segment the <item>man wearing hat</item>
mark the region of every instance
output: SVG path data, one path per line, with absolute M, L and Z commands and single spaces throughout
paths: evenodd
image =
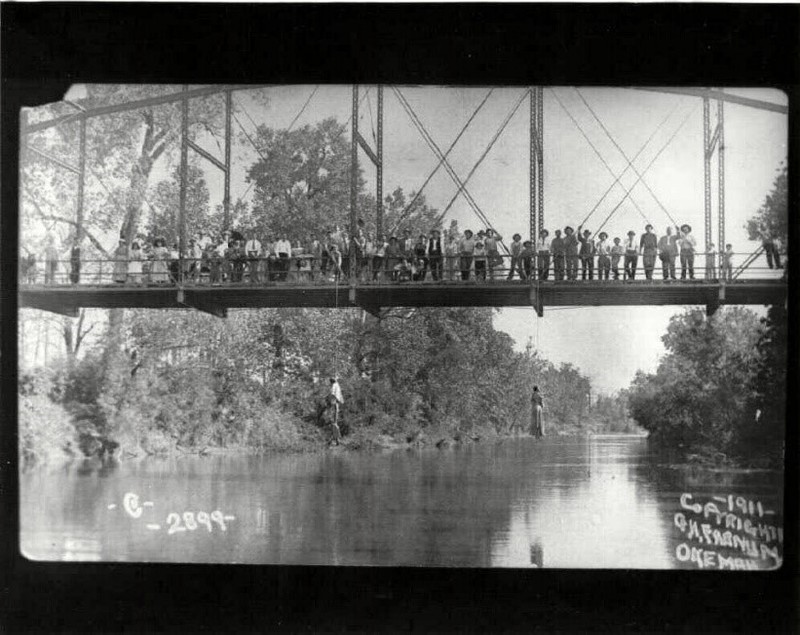
M 439 229 L 433 229 L 430 233 L 427 249 L 428 262 L 431 272 L 431 276 L 434 281 L 442 280 L 443 262 L 443 247 Z
M 647 224 L 645 228 L 645 232 L 640 238 L 640 253 L 642 254 L 646 277 L 647 280 L 652 280 L 657 250 L 658 240 L 656 236 L 652 231 L 653 228 L 651 224 Z
M 564 230 L 565 235 L 564 240 L 564 247 L 566 267 L 566 275 L 568 280 L 576 280 L 577 276 L 578 256 L 578 239 L 575 235 L 572 227 L 566 226 Z
M 464 233 L 464 237 L 459 242 L 458 248 L 460 256 L 460 261 L 461 279 L 465 281 L 469 280 L 470 272 L 476 243 L 471 230 L 467 229 Z
M 556 281 L 561 281 L 564 279 L 565 267 L 565 251 L 564 240 L 561 236 L 561 229 L 555 229 L 555 236 L 551 242 L 551 254 L 553 259 L 554 275 Z
M 539 238 L 537 241 L 536 249 L 538 257 L 538 266 L 537 268 L 539 280 L 547 280 L 549 276 L 550 256 L 551 243 L 548 230 L 542 229 L 540 232 Z
M 608 242 L 608 236 L 606 232 L 599 232 L 599 239 L 596 245 L 596 249 L 598 256 L 598 280 L 608 280 L 609 278 L 611 263 L 610 256 L 611 248 Z
M 638 246 L 635 240 L 635 232 L 631 230 L 627 234 L 628 237 L 625 243 L 625 262 L 624 260 L 625 279 L 634 280 L 638 261 L 638 255 L 639 253 Z
M 677 251 L 676 238 L 672 234 L 672 227 L 666 227 L 666 235 L 659 238 L 658 247 L 659 257 L 662 264 L 662 271 L 664 280 L 670 279 L 675 281 L 675 260 L 677 256 Z
M 594 258 L 594 243 L 589 230 L 585 230 L 581 236 L 582 226 L 578 226 L 577 237 L 581 244 L 580 249 L 581 270 L 582 280 L 587 280 L 587 274 L 589 280 L 593 280 Z
M 515 233 L 512 238 L 512 242 L 509 247 L 511 258 L 509 272 L 506 279 L 508 280 L 512 280 L 515 272 L 519 272 L 520 279 L 525 280 L 525 275 L 521 264 L 520 257 L 523 247 L 521 234 Z
M 613 273 L 613 280 L 619 280 L 619 263 L 625 252 L 625 250 L 621 243 L 621 239 L 618 237 L 614 237 L 613 242 L 614 243 L 610 250 L 611 256 L 611 265 Z
M 691 234 L 692 228 L 687 224 L 683 224 L 678 228 L 678 243 L 680 252 L 681 272 L 681 279 L 685 280 L 688 272 L 690 279 L 694 280 L 694 256 L 696 245 L 696 238 Z

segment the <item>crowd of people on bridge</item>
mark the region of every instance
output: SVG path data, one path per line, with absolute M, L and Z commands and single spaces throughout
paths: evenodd
M 179 255 L 179 246 L 159 237 L 150 242 L 136 239 L 129 243 L 122 235 L 112 257 L 114 261 L 98 274 L 106 282 L 109 275 L 116 284 L 145 285 L 166 285 L 181 282 L 217 285 L 233 283 L 255 284 L 303 280 L 320 281 L 398 282 L 515 280 L 538 281 L 635 280 L 641 266 L 646 281 L 659 277 L 666 281 L 676 280 L 679 265 L 681 279 L 695 280 L 695 257 L 705 256 L 702 272 L 707 280 L 732 280 L 734 251 L 729 243 L 720 254 L 712 243 L 700 253 L 690 224 L 666 228 L 664 235 L 657 236 L 649 223 L 640 235 L 630 229 L 625 237 L 610 237 L 606 231 L 593 232 L 581 226 L 556 229 L 552 238 L 548 229 L 542 229 L 535 241 L 516 233 L 506 246 L 503 237 L 491 228 L 460 233 L 455 223 L 443 232 L 436 228 L 424 233 L 407 227 L 393 235 L 369 235 L 361 219 L 353 235 L 334 225 L 320 234 L 311 233 L 301 240 L 281 234 L 273 239 L 228 230 L 215 238 L 200 232 L 188 239 L 183 259 Z M 49 239 L 45 256 L 45 283 L 54 283 L 60 257 Z M 766 235 L 763 244 L 769 267 L 781 267 L 779 240 Z M 22 257 L 22 280 L 31 284 L 36 282 L 35 256 Z M 79 282 L 81 262 L 74 249 L 70 257 L 70 282 Z

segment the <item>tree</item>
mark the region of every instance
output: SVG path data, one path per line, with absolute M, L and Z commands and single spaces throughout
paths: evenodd
M 346 127 L 331 117 L 313 126 L 307 125 L 292 131 L 272 129 L 262 125 L 258 129 L 255 142 L 261 156 L 248 171 L 247 180 L 256 182 L 251 215 L 242 222 L 242 229 L 264 236 L 273 237 L 284 235 L 293 239 L 305 238 L 311 232 L 320 233 L 325 228 L 337 224 L 345 228 L 349 214 L 350 188 L 350 141 L 345 133 Z M 364 183 L 359 173 L 358 190 L 362 190 Z
M 148 220 L 146 237 L 151 242 L 158 236 L 165 238 L 168 244 L 178 243 L 180 234 L 179 221 L 179 202 L 180 180 L 179 168 L 173 171 L 171 179 L 161 181 L 155 186 L 152 201 L 153 210 Z M 203 231 L 207 235 L 221 225 L 220 219 L 211 217 L 209 213 L 209 191 L 202 170 L 192 161 L 187 169 L 187 194 L 185 210 L 185 223 L 187 240 L 199 231 Z
M 723 308 L 709 319 L 701 309 L 692 309 L 672 318 L 662 339 L 668 352 L 654 374 L 637 373 L 629 391 L 630 415 L 643 427 L 651 432 L 651 437 L 657 445 L 703 455 L 715 459 L 751 458 L 742 443 L 745 432 L 752 424 L 755 414 L 752 406 L 755 372 L 763 353 L 757 345 L 764 329 L 754 313 L 741 307 Z
M 780 238 L 786 244 L 788 233 L 788 165 L 784 162 L 778 170 L 774 180 L 772 190 L 766 197 L 764 202 L 754 216 L 747 220 L 746 227 L 750 240 L 760 240 L 765 228 L 772 237 Z

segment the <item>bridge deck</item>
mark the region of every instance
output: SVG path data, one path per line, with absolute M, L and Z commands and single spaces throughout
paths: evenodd
M 537 287 L 523 282 L 494 281 L 490 283 L 458 282 L 412 283 L 349 286 L 288 284 L 207 286 L 163 287 L 102 286 L 22 286 L 19 292 L 20 306 L 40 309 L 71 315 L 81 308 L 183 308 L 187 306 L 221 315 L 229 308 L 258 308 L 303 307 L 336 308 L 360 307 L 372 310 L 382 307 L 467 306 L 515 307 L 580 306 L 703 305 L 710 307 L 728 304 L 777 304 L 786 301 L 787 285 L 782 280 L 739 280 L 725 285 L 713 282 L 607 281 L 543 282 Z

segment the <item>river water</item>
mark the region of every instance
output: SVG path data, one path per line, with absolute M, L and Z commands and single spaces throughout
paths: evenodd
M 107 465 L 83 461 L 56 470 L 36 469 L 21 474 L 21 553 L 36 560 L 97 560 L 108 561 L 491 567 L 620 568 L 774 568 L 782 554 L 782 476 L 767 472 L 701 471 L 690 473 L 669 468 L 650 454 L 646 438 L 621 435 L 576 438 L 506 439 L 441 451 L 432 449 L 374 454 L 337 451 L 315 455 L 191 457 L 134 461 Z

